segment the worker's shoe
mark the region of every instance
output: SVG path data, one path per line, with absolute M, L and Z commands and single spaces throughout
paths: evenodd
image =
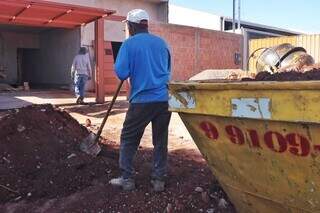
M 81 102 L 81 97 L 78 97 L 76 100 L 76 104 L 80 104 Z
M 109 183 L 114 186 L 116 186 L 123 187 L 121 188 L 125 191 L 131 191 L 135 189 L 135 183 L 134 179 L 131 178 L 125 179 L 122 177 L 117 177 L 119 178 L 115 178 L 111 179 Z
M 85 104 L 84 99 L 83 97 L 78 97 L 76 101 L 76 104 Z
M 151 185 L 153 186 L 153 190 L 156 192 L 161 192 L 165 190 L 165 182 L 161 180 L 153 179 L 151 181 Z
M 80 97 L 79 104 L 83 104 L 81 105 L 85 104 L 84 99 L 83 97 Z

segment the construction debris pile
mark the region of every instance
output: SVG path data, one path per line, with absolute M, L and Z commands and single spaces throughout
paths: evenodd
M 255 65 L 257 72 L 267 71 L 272 73 L 275 72 L 279 72 L 296 71 L 301 72 L 310 71 L 315 64 L 315 62 L 312 56 L 308 54 L 306 50 L 302 47 L 296 47 L 288 43 L 285 43 L 269 48 L 260 48 L 254 51 L 249 57 L 249 63 L 251 59 L 256 59 Z
M 136 191 L 127 193 L 118 188 L 112 186 L 108 183 L 111 178 L 119 175 L 118 166 L 118 146 L 110 141 L 103 141 L 107 144 L 102 147 L 102 152 L 95 158 L 80 151 L 79 144 L 83 138 L 88 135 L 88 130 L 71 117 L 68 113 L 50 105 L 37 105 L 19 109 L 12 110 L 0 119 L 0 212 L 46 212 L 53 209 L 57 212 L 126 212 L 129 208 L 131 212 L 193 212 L 201 210 L 205 212 L 234 212 L 234 208 L 202 159 L 195 160 L 192 153 L 185 151 L 169 153 L 169 173 L 167 190 L 160 194 L 152 192 L 149 181 L 152 159 L 152 151 L 147 149 L 139 150 L 136 161 L 137 176 L 136 178 L 138 187 Z

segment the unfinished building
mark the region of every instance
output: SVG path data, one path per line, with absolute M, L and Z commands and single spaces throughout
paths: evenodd
M 130 10 L 136 8 L 145 8 L 149 13 L 152 21 L 159 22 L 167 22 L 167 2 L 158 0 L 142 1 L 144 0 L 97 0 L 93 1 L 85 0 L 69 0 L 35 1 L 24 0 L 18 1 L 4 0 L 0 2 L 0 69 L 6 75 L 5 79 L 0 80 L 0 83 L 7 83 L 13 85 L 20 85 L 24 82 L 29 82 L 30 88 L 67 88 L 71 85 L 70 72 L 70 67 L 74 56 L 81 46 L 86 46 L 90 51 L 90 56 L 94 64 L 95 58 L 94 48 L 95 32 L 94 21 L 102 15 L 98 11 L 111 11 L 115 16 L 110 17 L 105 17 L 104 26 L 104 41 L 111 41 L 116 51 L 125 38 L 123 31 L 125 25 L 119 21 Z M 87 86 L 93 90 L 94 88 L 94 80 Z M 77 11 L 80 7 L 83 11 Z M 104 54 L 110 54 L 106 50 Z

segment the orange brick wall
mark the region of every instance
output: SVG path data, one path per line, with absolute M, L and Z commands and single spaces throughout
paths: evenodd
M 172 80 L 187 80 L 192 76 L 206 69 L 222 69 L 241 68 L 241 65 L 236 65 L 234 61 L 235 53 L 241 53 L 241 48 L 242 36 L 218 31 L 206 30 L 197 28 L 168 24 L 154 24 L 154 23 L 149 26 L 151 32 L 164 38 L 168 43 L 172 52 L 172 63 L 173 67 L 172 72 Z M 114 64 L 111 43 L 106 41 L 105 43 L 104 70 L 104 78 L 105 92 L 108 94 L 112 94 L 116 89 L 119 81 L 115 75 L 113 66 Z M 122 88 L 122 92 L 126 92 L 128 89 L 128 83 Z
M 242 65 L 235 65 L 235 53 L 241 53 L 241 46 L 243 39 L 241 35 L 217 31 L 196 28 L 177 25 L 154 23 L 150 25 L 150 31 L 155 34 L 160 36 L 166 40 L 170 47 L 172 52 L 172 62 L 173 66 L 172 75 L 172 80 L 187 80 L 192 76 L 206 69 L 226 69 L 241 68 Z

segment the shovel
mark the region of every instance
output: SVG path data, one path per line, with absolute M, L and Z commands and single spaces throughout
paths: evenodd
M 123 84 L 124 80 L 122 80 L 119 84 L 117 89 L 110 104 L 106 114 L 98 131 L 95 135 L 92 131 L 80 144 L 80 150 L 88 154 L 93 156 L 97 156 L 100 153 L 101 149 L 100 145 L 98 144 L 100 136 L 107 120 L 109 115 L 118 95 Z

